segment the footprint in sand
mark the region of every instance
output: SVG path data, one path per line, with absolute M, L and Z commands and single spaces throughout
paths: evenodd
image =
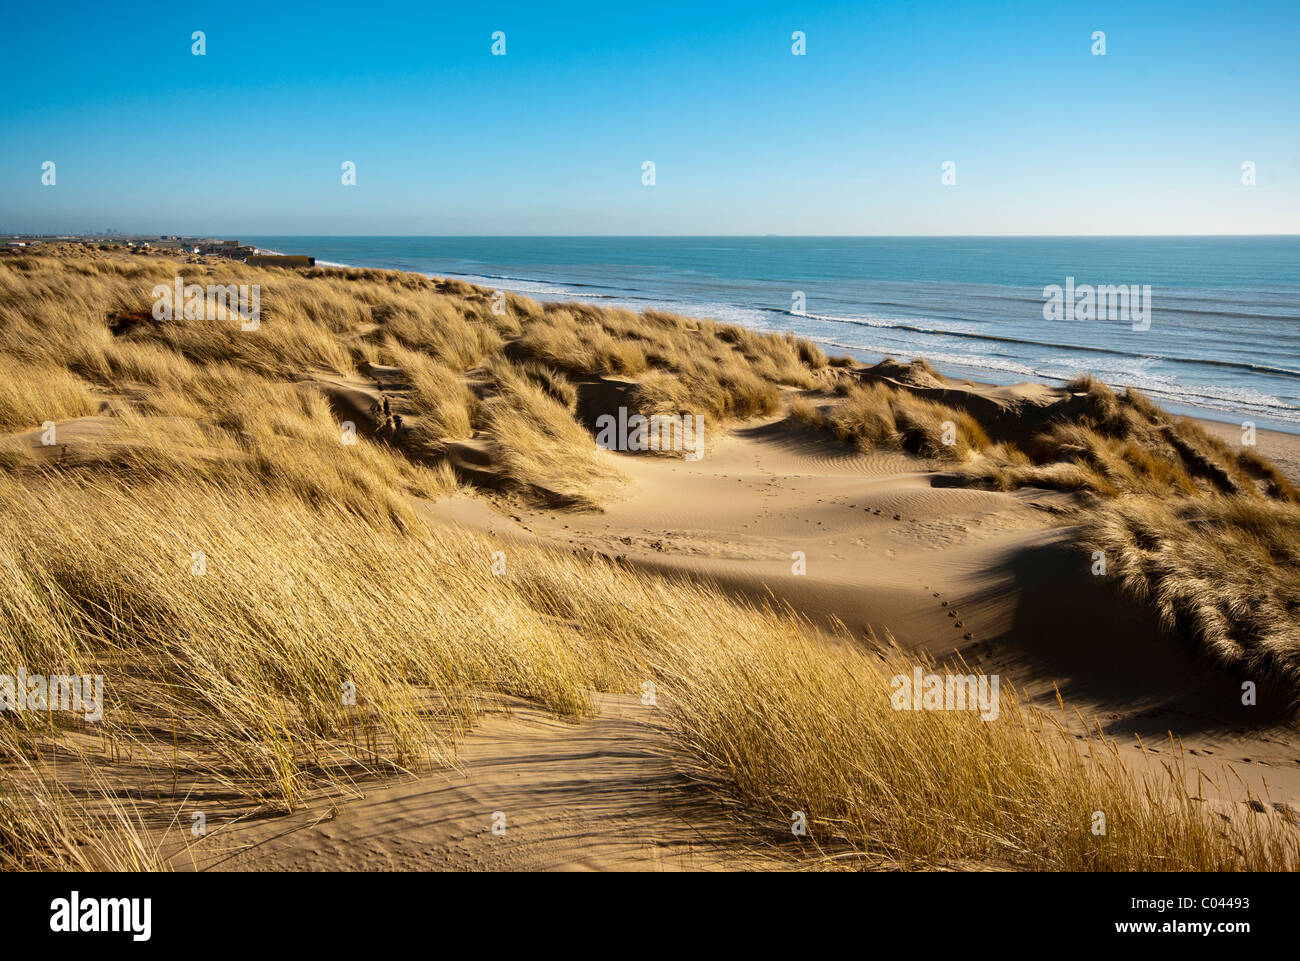
M 954 629 L 960 629 L 964 627 L 964 621 L 960 618 L 958 609 L 950 608 L 947 613 L 949 618 L 953 619 L 953 623 Z M 947 600 L 943 600 L 940 592 L 934 591 L 930 591 L 930 585 L 926 585 L 922 582 L 923 589 L 931 592 L 932 597 L 939 599 L 942 607 L 949 609 L 950 605 Z M 967 631 L 963 633 L 963 640 L 969 641 L 974 639 L 973 632 Z

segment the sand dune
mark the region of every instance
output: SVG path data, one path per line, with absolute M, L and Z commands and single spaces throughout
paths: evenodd
M 515 507 L 511 517 L 444 501 L 429 516 L 491 532 L 507 543 L 519 537 L 615 557 L 648 570 L 705 579 L 746 598 L 781 602 L 826 625 L 838 619 L 856 634 L 892 635 L 902 646 L 940 657 L 956 654 L 985 671 L 1000 674 L 1047 708 L 1054 704 L 1057 690 L 1086 723 L 1131 746 L 1135 764 L 1142 764 L 1135 734 L 1156 754 L 1168 750 L 1171 733 L 1221 789 L 1207 788 L 1207 796 L 1236 796 L 1241 786 L 1221 771 L 1227 761 L 1258 795 L 1300 808 L 1300 732 L 1284 712 L 1239 707 L 1238 681 L 1201 663 L 1180 639 L 1164 634 L 1150 611 L 1126 600 L 1090 572 L 1091 557 L 1070 542 L 1065 493 L 1026 489 L 1011 493 L 932 486 L 944 477 L 923 459 L 887 452 L 860 454 L 780 418 L 770 418 L 714 438 L 713 454 L 703 461 L 608 454 L 632 480 L 622 497 L 600 513 L 576 514 Z M 1264 440 L 1284 455 L 1300 448 L 1287 434 Z M 806 556 L 806 574 L 791 573 L 795 551 Z
M 818 806 L 820 839 L 847 844 L 852 865 L 984 866 L 1166 864 L 1169 838 L 1186 829 L 1177 864 L 1289 863 L 1286 855 L 1236 847 L 1215 821 L 1157 805 L 1150 820 L 1138 780 L 1115 774 L 1083 732 L 1102 733 L 1137 773 L 1188 757 L 1191 799 L 1235 821 L 1244 792 L 1300 810 L 1300 761 L 1289 691 L 1261 682 L 1260 707 L 1242 708 L 1233 669 L 1252 662 L 1233 643 L 1268 638 L 1289 658 L 1287 613 L 1256 592 L 1252 601 L 1285 629 L 1269 635 L 1268 625 L 1224 616 L 1257 574 L 1262 585 L 1288 556 L 1298 494 L 1270 465 L 1242 450 L 1233 425 L 1203 425 L 1229 443 L 1218 444 L 1140 396 L 1082 378 L 1065 389 L 1032 384 L 995 387 L 944 378 L 925 363 L 833 361 L 797 339 L 649 312 L 514 301 L 500 315 L 487 290 L 380 271 L 263 276 L 279 310 L 253 339 L 211 325 L 126 325 L 33 299 L 28 314 L 69 333 L 75 370 L 53 349 L 40 366 L 10 358 L 5 369 L 19 386 L 1 412 L 12 515 L 5 559 L 52 589 L 4 595 L 15 622 L 40 630 L 8 632 L 14 660 L 89 654 L 116 669 L 126 711 L 117 710 L 110 751 L 73 722 L 61 729 L 51 780 L 110 807 L 119 796 L 143 806 L 173 868 L 358 870 L 779 868 L 841 864 L 789 829 L 793 806 Z M 1080 532 L 1127 507 L 1148 512 L 1115 535 L 1116 561 L 1156 564 L 1183 528 L 1205 519 L 1162 514 L 1164 502 L 1213 515 L 1197 533 L 1200 556 L 1182 561 L 1178 615 L 1203 612 L 1188 591 L 1210 595 L 1228 667 L 1208 665 L 1213 645 L 1164 631 L 1154 605 L 1133 582 L 1097 577 Z M 994 674 L 1042 710 L 987 731 L 977 716 L 902 717 L 889 708 L 893 668 L 939 660 Z M 613 452 L 595 447 L 596 420 L 613 410 L 709 412 L 704 458 Z M 1078 798 L 1107 795 L 1142 843 L 1101 847 L 1084 838 Z M 1294 479 L 1300 442 L 1261 431 L 1259 451 Z M 677 687 L 656 709 L 631 693 L 645 674 Z M 198 805 L 213 816 L 208 836 L 178 836 L 177 819 Z M 92 283 L 55 257 L 36 265 L 72 292 Z M 1253 564 L 1225 567 L 1215 538 L 1226 533 Z M 987 791 L 988 777 L 1028 771 L 1018 790 Z M 15 765 L 47 748 L 16 740 L 5 747 Z M 726 594 L 796 614 L 795 622 L 736 604 Z M 1059 717 L 1067 736 L 1036 739 L 1044 716 Z M 109 772 L 109 788 L 86 783 L 88 757 Z M 523 558 L 498 580 L 494 549 Z M 120 265 L 103 257 L 101 288 L 119 283 Z M 367 685 L 363 701 L 340 698 L 339 683 Z M 215 544 L 214 577 L 191 566 Z M 1202 565 L 1238 579 L 1214 591 Z M 38 834 L 46 823 L 28 812 L 18 819 Z M 9 338 L 23 350 L 34 340 L 22 328 Z
M 188 865 L 179 854 L 176 866 L 201 870 L 384 870 L 602 871 L 613 870 L 748 870 L 791 866 L 740 832 L 700 790 L 675 770 L 666 756 L 670 747 L 656 721 L 657 711 L 633 696 L 599 695 L 597 716 L 579 723 L 565 722 L 526 702 L 515 701 L 508 712 L 488 716 L 465 743 L 455 769 L 368 790 L 364 798 L 335 806 L 319 805 L 288 818 L 238 823 L 212 834 Z
M 630 481 L 601 512 L 577 513 L 478 498 L 452 498 L 418 505 L 426 520 L 490 534 L 506 549 L 519 541 L 612 558 L 648 571 L 707 581 L 744 598 L 787 605 L 825 628 L 840 622 L 858 636 L 892 636 L 901 646 L 941 659 L 955 655 L 983 671 L 1000 675 L 1046 709 L 1054 706 L 1058 690 L 1073 711 L 1074 729 L 1098 728 L 1125 746 L 1136 769 L 1158 763 L 1173 738 L 1186 752 L 1207 804 L 1240 796 L 1241 783 L 1282 806 L 1300 811 L 1300 732 L 1285 713 L 1234 707 L 1238 682 L 1200 662 L 1181 640 L 1163 633 L 1151 611 L 1121 597 L 1090 572 L 1091 559 L 1069 537 L 1070 494 L 1031 488 L 1005 493 L 951 485 L 942 464 L 894 451 L 858 452 L 783 415 L 759 419 L 710 438 L 709 456 L 700 461 L 602 452 Z M 484 724 L 467 739 L 459 771 L 378 790 L 321 823 L 317 807 L 282 824 L 236 829 L 198 865 L 247 868 L 702 869 L 778 866 L 672 771 L 661 736 L 635 698 L 602 696 L 600 716 L 576 726 L 559 722 L 528 706 Z M 1060 394 L 1036 384 L 1002 389 L 968 384 L 944 397 L 974 397 L 1011 417 L 1057 403 Z M 1262 451 L 1287 470 L 1300 446 L 1293 437 L 1265 432 Z M 493 810 L 527 812 L 502 838 L 489 830 Z M 374 394 L 343 394 L 357 410 L 374 402 Z

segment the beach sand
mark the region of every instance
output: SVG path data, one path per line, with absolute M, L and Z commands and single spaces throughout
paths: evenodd
M 1300 484 L 1300 435 L 1265 429 L 1257 429 L 1255 451 L 1275 465 L 1294 483 Z M 1236 446 L 1241 444 L 1244 433 L 1240 424 L 1233 424 L 1205 419 L 1196 419 L 1199 425 L 1228 444 Z
M 1300 811 L 1300 728 L 1280 709 L 1241 707 L 1238 681 L 1198 660 L 1182 640 L 1163 633 L 1151 612 L 1121 598 L 1090 572 L 1091 558 L 1072 545 L 1060 515 L 1070 495 L 1029 488 L 1010 493 L 938 486 L 943 475 L 922 459 L 899 453 L 860 453 L 781 416 L 761 419 L 713 437 L 704 460 L 605 453 L 631 480 L 620 497 L 597 514 L 521 508 L 498 510 L 478 498 L 419 503 L 430 522 L 490 534 L 504 549 L 520 541 L 615 557 L 642 570 L 708 581 L 747 599 L 785 604 L 829 630 L 838 621 L 857 637 L 892 636 L 902 647 L 942 659 L 958 654 L 971 666 L 1003 678 L 1081 737 L 1085 726 L 1116 741 L 1134 770 L 1160 764 L 1181 751 L 1198 796 L 1235 816 L 1243 782 L 1256 796 Z M 297 816 L 291 824 L 236 828 L 207 853 L 208 863 L 236 869 L 727 869 L 783 866 L 768 850 L 706 803 L 695 803 L 689 784 L 673 773 L 653 712 L 629 697 L 600 696 L 600 715 L 575 725 L 556 721 L 530 706 L 489 720 L 469 736 L 459 770 L 376 790 L 323 823 L 319 808 Z M 1297 478 L 1300 437 L 1261 431 L 1259 450 Z M 527 813 L 504 836 L 492 835 L 491 818 L 495 811 Z M 1232 441 L 1232 425 L 1203 424 Z M 791 572 L 798 553 L 807 573 Z M 1058 712 L 1058 690 L 1070 710 Z

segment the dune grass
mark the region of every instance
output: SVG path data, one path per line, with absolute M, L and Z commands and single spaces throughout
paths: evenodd
M 966 462 L 991 445 L 981 425 L 970 414 L 879 383 L 854 385 L 829 418 L 828 423 L 839 438 L 864 450 L 886 447 L 899 449 L 922 456 Z
M 1280 678 L 1293 698 L 1300 702 L 1300 505 L 1244 496 L 1172 500 L 1150 496 L 1125 497 L 1087 514 L 1080 538 L 1084 546 L 1105 553 L 1110 574 L 1125 592 L 1155 609 L 1167 628 L 1192 639 L 1208 660 L 1250 679 Z
M 1060 415 L 1024 445 L 1033 467 L 1074 464 L 1086 472 L 1093 490 L 1100 495 L 1140 494 L 1170 497 L 1191 497 L 1221 495 L 1300 502 L 1300 491 L 1261 457 L 1246 448 L 1234 450 L 1189 419 L 1170 416 L 1133 387 L 1121 394 L 1088 375 L 1066 384 L 1067 400 Z M 1004 489 L 1013 485 L 1002 480 Z
M 920 360 L 905 365 L 888 360 L 878 368 L 889 380 L 840 380 L 838 403 L 817 406 L 804 396 L 791 405 L 791 415 L 810 426 L 827 429 L 861 449 L 892 448 L 955 463 L 956 473 L 965 483 L 1005 491 L 1032 486 L 1087 494 L 1078 506 L 1076 539 L 1082 549 L 1103 551 L 1117 590 L 1156 610 L 1167 630 L 1187 638 L 1216 665 L 1241 673 L 1281 678 L 1300 704 L 1300 581 L 1293 576 L 1300 551 L 1300 490 L 1268 461 L 1249 448 L 1233 449 L 1189 419 L 1172 417 L 1134 388 L 1120 393 L 1089 375 L 1068 382 L 1050 420 L 1018 444 L 1008 439 L 992 443 L 982 425 L 964 409 L 913 394 L 942 385 L 932 367 Z M 946 443 L 940 425 L 952 426 Z
M 397 366 L 412 407 L 405 413 L 426 466 L 444 454 L 449 441 L 480 439 L 498 459 L 496 474 L 527 498 L 548 489 L 556 502 L 594 508 L 617 491 L 616 472 L 585 457 L 568 464 L 556 447 L 575 443 L 581 426 L 574 380 L 617 376 L 633 383 L 625 398 L 636 412 L 701 414 L 715 431 L 729 421 L 777 411 L 781 386 L 814 387 L 829 369 L 818 347 L 788 335 L 758 335 L 743 328 L 653 311 L 638 313 L 579 304 L 547 304 L 415 274 L 363 269 L 274 270 L 159 251 L 149 255 L 55 247 L 0 256 L 0 360 L 18 373 L 0 391 L 0 431 L 95 411 L 93 391 L 127 399 L 129 406 L 165 415 L 200 417 L 199 408 L 220 411 L 231 394 L 230 381 L 262 395 L 318 374 L 353 379 L 366 363 Z M 244 317 L 221 310 L 213 320 L 154 320 L 152 289 L 182 275 L 186 284 L 259 285 L 262 320 L 255 332 L 244 329 Z M 521 370 L 557 402 L 558 408 L 532 395 L 501 370 Z
M 543 304 L 511 296 L 498 314 L 491 293 L 457 282 L 372 270 L 259 271 L 210 261 L 56 251 L 0 256 L 0 362 L 14 372 L 15 431 L 85 411 L 91 396 L 109 401 L 97 441 L 56 462 L 9 440 L 0 449 L 0 665 L 106 676 L 105 718 L 93 726 L 71 714 L 0 714 L 0 865 L 6 869 L 159 868 L 156 832 L 183 817 L 194 796 L 283 812 L 371 777 L 447 765 L 477 716 L 504 697 L 526 697 L 569 719 L 584 715 L 592 691 L 635 692 L 648 679 L 660 690 L 679 761 L 750 824 L 787 838 L 792 811 L 808 814 L 815 844 L 852 862 L 914 867 L 980 861 L 1036 869 L 1282 869 L 1296 866 L 1296 833 L 1274 816 L 1224 822 L 1192 799 L 1179 773 L 1134 774 L 1102 738 L 1081 746 L 1045 713 L 1006 693 L 998 722 L 963 712 L 893 712 L 890 678 L 913 667 L 900 650 L 822 636 L 790 613 L 747 606 L 704 585 L 631 573 L 613 564 L 532 547 L 510 547 L 504 575 L 493 570 L 497 541 L 428 527 L 413 504 L 462 489 L 451 467 L 373 438 L 348 444 L 313 375 L 355 378 L 367 363 L 398 368 L 430 450 L 470 437 L 490 447 L 513 492 L 573 508 L 594 508 L 617 491 L 617 475 L 576 415 L 579 380 L 622 376 L 646 410 L 698 410 L 722 420 L 778 410 L 781 389 L 832 385 L 836 370 L 813 344 L 670 315 Z M 883 443 L 972 466 L 984 458 L 1025 470 L 1077 470 L 1089 486 L 1164 483 L 1154 468 L 1115 444 L 1159 442 L 1177 453 L 1199 498 L 1266 504 L 1285 480 L 1162 420 L 1141 404 L 1085 385 L 1080 402 L 1102 443 L 1060 435 L 1058 460 L 990 440 L 970 417 L 900 391 L 851 388 L 842 411 L 797 410 L 863 446 Z M 234 321 L 153 322 L 147 292 L 179 270 L 194 282 L 264 283 L 262 330 L 249 334 Z M 1184 607 L 1196 598 L 1194 582 L 1164 586 L 1149 560 L 1151 537 L 1170 538 L 1185 515 L 1100 530 L 1133 556 L 1124 577 Z M 1264 558 L 1293 537 L 1291 516 L 1224 512 L 1208 515 L 1205 537 L 1241 537 L 1224 543 Z M 1112 826 L 1103 838 L 1089 830 L 1098 809 Z M 957 444 L 944 444 L 945 420 L 957 427 Z M 1237 621 L 1243 640 L 1259 625 Z
M 565 507 L 597 508 L 616 486 L 622 475 L 596 446 L 591 435 L 574 419 L 571 411 L 544 386 L 515 365 L 502 363 L 492 369 L 497 390 L 484 409 L 485 435 L 495 444 L 506 477 L 516 486 L 543 502 Z
M 108 772 L 124 754 L 174 766 L 277 810 L 291 810 L 324 786 L 451 762 L 458 738 L 497 694 L 528 698 L 570 717 L 586 712 L 589 690 L 637 691 L 645 679 L 656 683 L 687 766 L 760 827 L 778 829 L 796 809 L 808 814 L 816 840 L 827 849 L 914 867 L 969 859 L 1053 869 L 1194 869 L 1280 867 L 1294 856 L 1295 836 L 1267 817 L 1224 829 L 1188 798 L 1179 778 L 1130 777 L 1109 745 L 1098 739 L 1086 761 L 1066 732 L 1007 693 L 996 723 L 965 712 L 894 712 L 889 677 L 913 666 L 901 650 L 827 644 L 796 618 L 738 603 L 701 586 L 640 576 L 608 564 L 535 549 L 511 549 L 505 576 L 492 574 L 493 544 L 484 538 L 363 519 L 331 505 L 310 506 L 289 494 L 247 494 L 193 480 L 185 485 L 95 484 L 63 477 L 33 489 L 6 481 L 0 546 L 0 659 L 106 675 L 109 693 L 96 744 L 77 758 Z M 29 742 L 84 723 L 24 714 L 29 730 L 10 728 L 6 761 L 18 761 Z M 28 793 L 4 810 L 15 832 L 54 831 L 54 821 L 37 819 Z M 1110 834 L 1100 839 L 1088 830 L 1094 810 L 1107 812 Z M 106 797 L 120 808 L 142 798 L 118 787 Z M 194 573 L 194 552 L 206 556 L 206 572 Z M 156 790 L 141 797 L 179 807 Z M 72 860 L 43 844 L 41 856 Z
M 468 438 L 473 435 L 478 401 L 458 371 L 430 354 L 405 348 L 395 341 L 389 341 L 385 346 L 385 352 L 404 373 L 410 385 L 414 411 L 418 418 L 416 429 L 423 444 L 429 449 L 438 450 L 448 441 Z
M 1222 494 L 1300 503 L 1300 490 L 1274 466 L 1249 448 L 1233 449 L 1189 419 L 1170 416 L 1134 388 L 1121 393 L 1085 374 L 1066 385 L 1049 421 L 1028 437 L 990 439 L 996 432 L 959 403 L 932 399 L 921 394 L 945 386 L 937 373 L 921 358 L 904 365 L 889 359 L 870 371 L 870 380 L 840 374 L 834 383 L 840 398 L 831 404 L 815 405 L 805 396 L 790 411 L 801 422 L 833 431 L 840 439 L 863 449 L 892 448 L 956 464 L 958 474 L 972 484 L 1007 491 L 1026 486 L 1084 490 L 1106 497 L 1129 494 L 1187 497 Z
M 31 365 L 11 357 L 0 356 L 0 431 L 19 431 L 40 429 L 44 423 L 87 415 L 97 411 L 98 405 L 85 382 L 64 368 L 47 365 Z

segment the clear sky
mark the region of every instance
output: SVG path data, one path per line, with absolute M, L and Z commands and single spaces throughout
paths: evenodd
M 6 3 L 0 33 L 0 231 L 239 234 L 1139 234 L 1300 232 L 1300 2 L 1273 3 L 832 2 L 462 3 L 158 4 Z M 341 185 L 342 162 L 356 163 L 356 186 Z M 56 185 L 41 185 L 43 162 L 55 161 Z M 206 33 L 206 56 L 190 52 L 196 29 Z M 506 55 L 492 56 L 492 33 L 506 34 Z M 655 162 L 656 185 L 642 185 L 642 163 Z M 790 52 L 796 30 L 806 34 L 806 56 Z M 1245 161 L 1255 163 L 1256 186 L 1241 184 Z M 1096 30 L 1106 34 L 1106 56 L 1091 53 Z M 945 161 L 955 163 L 956 185 L 940 182 Z

